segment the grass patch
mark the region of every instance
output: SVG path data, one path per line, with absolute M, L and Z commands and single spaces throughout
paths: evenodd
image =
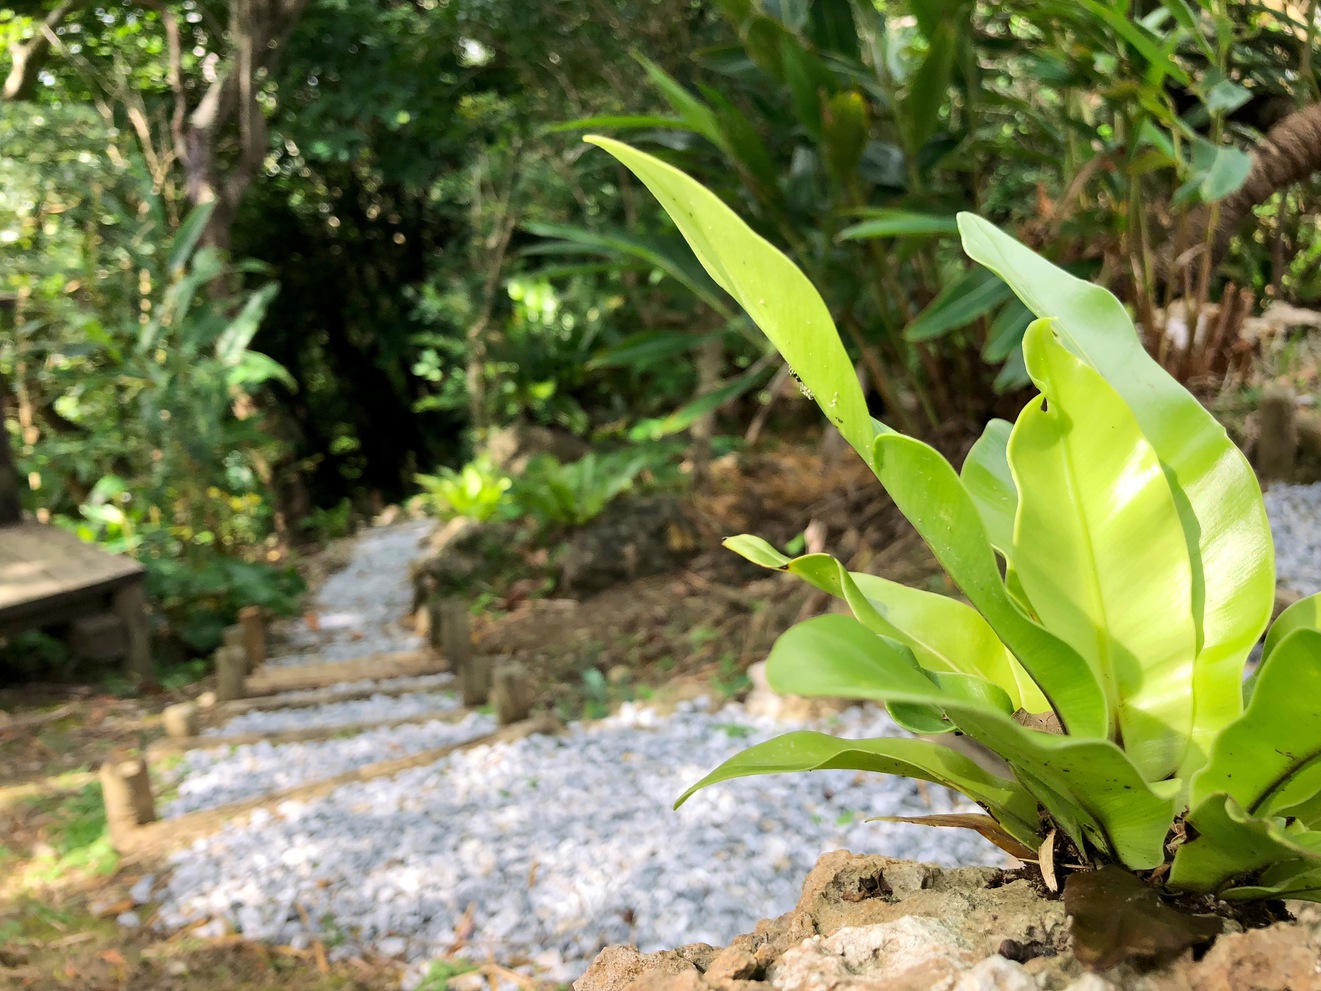
M 100 782 L 92 782 L 77 790 L 57 795 L 28 798 L 24 803 L 33 812 L 51 821 L 44 837 L 47 848 L 33 858 L 27 869 L 28 879 L 39 882 L 55 881 L 75 871 L 95 876 L 110 875 L 118 869 L 120 859 L 109 842 Z
M 466 958 L 459 957 L 452 959 L 441 959 L 433 960 L 429 965 L 421 981 L 417 986 L 416 991 L 445 991 L 450 981 L 457 977 L 471 972 L 477 969 L 477 965 Z

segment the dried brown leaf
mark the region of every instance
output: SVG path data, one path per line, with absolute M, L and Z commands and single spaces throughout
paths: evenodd
M 1038 865 L 1047 889 L 1053 893 L 1059 892 L 1059 887 L 1055 867 L 1055 844 L 1057 829 L 1051 828 L 1038 851 Z
M 1093 971 L 1104 971 L 1126 960 L 1137 958 L 1159 961 L 1171 959 L 1190 947 L 1210 941 L 1222 931 L 1221 920 L 1214 916 L 1188 914 L 1169 905 L 1138 877 L 1122 867 L 1110 865 L 1095 871 L 1075 873 L 1069 876 L 1064 886 L 1064 903 L 1070 922 L 1074 953 L 1083 964 Z
M 1030 714 L 1025 710 L 1020 708 L 1011 717 L 1020 725 L 1027 728 L 1057 735 L 1063 735 L 1063 729 L 1057 715 L 1053 712 Z
M 971 813 L 907 817 L 877 817 L 868 821 L 888 821 L 941 827 L 964 828 L 973 830 L 1015 858 L 1029 862 L 1036 862 L 1037 853 L 1014 838 L 991 816 Z

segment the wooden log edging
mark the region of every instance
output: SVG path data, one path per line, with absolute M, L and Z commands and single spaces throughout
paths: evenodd
M 255 744 L 265 742 L 273 745 L 324 740 L 366 732 L 434 721 L 457 722 L 471 713 L 466 709 L 446 709 L 385 720 L 317 726 L 274 733 L 261 731 L 228 735 L 195 735 L 184 737 L 168 737 L 157 739 L 148 748 L 148 756 L 152 759 L 196 749 L 212 749 Z
M 291 699 L 278 695 L 267 695 L 216 704 L 204 713 L 209 726 L 251 712 L 261 712 L 312 707 L 370 698 L 377 695 L 392 697 L 420 692 L 431 692 L 448 689 L 452 682 L 442 685 L 422 685 L 382 686 L 376 685 L 344 691 L 331 686 L 323 689 L 313 689 L 304 697 Z
M 372 679 L 381 680 L 392 678 L 445 673 L 444 662 L 427 651 L 406 651 L 370 655 L 347 661 L 313 661 L 306 664 L 273 667 L 269 662 L 246 681 L 245 691 L 247 697 L 274 695 L 283 692 L 320 689 L 341 682 Z
M 254 812 L 285 801 L 308 801 L 323 797 L 344 785 L 394 775 L 435 762 L 453 754 L 483 746 L 512 741 L 540 733 L 553 733 L 559 729 L 559 722 L 551 716 L 542 715 L 469 740 L 403 757 L 367 765 L 333 777 L 305 783 L 263 795 L 140 826 L 123 836 L 121 852 L 126 856 L 157 855 L 186 845 L 231 825 L 241 826 L 247 823 Z

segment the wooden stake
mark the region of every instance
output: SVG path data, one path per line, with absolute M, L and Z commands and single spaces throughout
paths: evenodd
M 518 662 L 505 662 L 494 668 L 492 676 L 491 700 L 495 708 L 499 725 L 508 725 L 524 720 L 530 715 L 535 695 L 533 680 L 526 666 Z
M 1295 397 L 1292 388 L 1276 383 L 1270 383 L 1263 388 L 1258 407 L 1258 468 L 1264 478 L 1281 480 L 1292 478 L 1298 443 Z
M 217 680 L 216 699 L 221 702 L 225 702 L 244 697 L 247 662 L 247 655 L 241 647 L 227 645 L 216 651 L 215 657 Z
M 264 665 L 266 658 L 266 638 L 264 618 L 260 607 L 250 606 L 240 610 L 238 616 L 243 635 L 243 645 L 247 656 L 248 672 L 252 672 Z
M 185 702 L 166 707 L 162 714 L 162 722 L 168 736 L 173 739 L 183 739 L 197 736 L 200 728 L 200 716 L 198 707 L 195 702 Z
M 444 598 L 439 601 L 437 609 L 439 621 L 440 650 L 449 665 L 450 670 L 459 675 L 464 671 L 472 654 L 472 646 L 469 613 L 465 602 L 457 598 Z
M 134 581 L 115 592 L 113 598 L 113 609 L 123 628 L 126 644 L 124 656 L 126 673 L 130 679 L 140 684 L 152 682 L 154 678 L 154 666 L 151 647 L 150 625 L 147 616 L 147 602 L 144 582 Z
M 150 778 L 145 760 L 132 756 L 124 749 L 111 752 L 100 768 L 100 777 L 107 823 L 112 844 L 120 847 L 138 827 L 156 820 Z
M 463 703 L 467 708 L 477 708 L 487 703 L 491 691 L 492 671 L 492 659 L 488 654 L 478 656 L 470 656 L 466 661 L 460 674 Z

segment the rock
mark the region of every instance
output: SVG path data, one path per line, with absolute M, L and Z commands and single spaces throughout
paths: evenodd
M 608 946 L 599 953 L 585 974 L 573 983 L 574 991 L 622 991 L 636 980 L 646 975 L 673 976 L 689 972 L 697 976 L 699 972 L 692 960 L 683 955 L 683 949 L 644 954 L 632 947 L 620 946 Z
M 746 672 L 753 686 L 744 702 L 746 711 L 751 715 L 789 722 L 809 722 L 824 718 L 842 711 L 853 703 L 846 700 L 840 700 L 780 695 L 770 687 L 765 674 L 766 665 L 763 660 L 749 666 Z
M 512 475 L 522 475 L 531 459 L 540 455 L 551 455 L 562 464 L 576 462 L 590 451 L 590 446 L 572 434 L 537 425 L 516 424 L 490 431 L 483 446 L 483 452 L 495 466 Z
M 797 909 L 732 940 L 723 950 L 699 944 L 647 955 L 626 947 L 607 947 L 575 986 L 575 991 L 1035 991 L 1039 988 L 1090 991 L 1321 991 L 1321 909 L 1300 905 L 1299 921 L 1222 936 L 1199 962 L 1189 952 L 1163 968 L 1129 962 L 1101 975 L 1087 973 L 1069 951 L 1062 902 L 1041 897 L 1027 881 L 1012 873 L 986 868 L 945 869 L 930 865 L 837 851 L 824 855 L 806 879 Z
M 787 951 L 769 970 L 770 984 L 778 991 L 834 991 L 841 988 L 872 989 L 891 991 L 926 991 L 949 981 L 973 963 L 972 947 L 951 925 L 934 919 L 906 916 L 892 922 L 839 929 L 832 937 L 816 936 Z
M 1196 964 L 1181 961 L 1187 972 L 1187 984 L 1176 984 L 1178 967 L 1170 980 L 1152 982 L 1152 991 L 1174 991 L 1181 986 L 1196 991 L 1321 991 L 1321 948 L 1315 939 L 1301 934 L 1297 927 L 1278 924 L 1265 929 L 1259 929 L 1220 937 L 1204 958 Z
M 619 499 L 609 504 L 600 516 L 569 533 L 559 575 L 560 591 L 584 599 L 617 584 L 670 570 L 697 551 L 698 543 L 693 537 L 694 528 L 683 513 L 679 499 L 671 495 Z
M 425 554 L 409 566 L 413 589 L 412 611 L 416 613 L 432 596 L 464 592 L 483 577 L 497 573 L 507 562 L 522 524 L 518 521 L 489 521 L 482 523 L 469 519 L 458 517 L 440 525 L 424 543 Z
M 1031 973 L 1021 965 L 1000 956 L 993 956 L 983 960 L 962 974 L 955 983 L 950 991 L 1037 991 L 1038 985 Z
M 141 916 L 135 911 L 126 911 L 117 915 L 115 922 L 122 928 L 137 928 L 141 926 Z
M 149 874 L 139 879 L 130 889 L 129 895 L 135 905 L 143 905 L 151 900 L 156 879 L 155 875 Z
M 760 968 L 757 960 L 752 952 L 737 946 L 730 946 L 716 954 L 704 973 L 707 981 L 752 980 Z

